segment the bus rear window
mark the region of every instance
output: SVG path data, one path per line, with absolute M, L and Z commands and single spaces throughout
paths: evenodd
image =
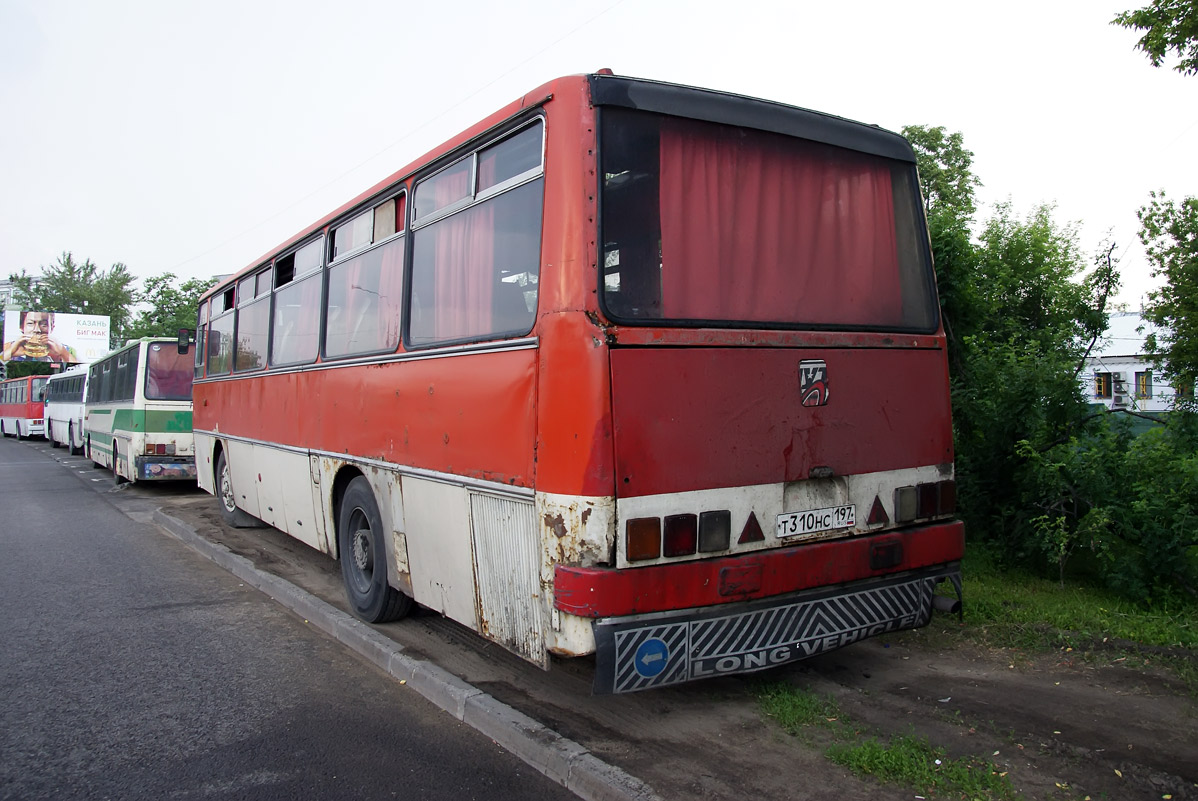
M 931 332 L 938 326 L 933 276 L 916 189 L 914 165 L 778 134 L 608 107 L 603 112 L 601 149 L 603 176 L 604 306 L 611 319 L 628 323 L 748 327 L 860 329 Z
M 192 387 L 193 371 L 191 351 L 179 354 L 177 344 L 154 343 L 149 345 L 146 375 L 145 396 L 147 400 L 190 400 L 192 396 Z

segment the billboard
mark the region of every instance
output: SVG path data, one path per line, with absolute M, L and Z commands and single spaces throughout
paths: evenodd
M 0 361 L 35 361 L 69 363 L 91 363 L 108 353 L 110 317 L 106 315 L 84 315 L 37 311 L 19 311 L 9 308 L 4 315 L 3 349 L 0 353 Z

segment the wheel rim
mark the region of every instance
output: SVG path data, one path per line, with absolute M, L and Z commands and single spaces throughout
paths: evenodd
M 365 594 L 372 588 L 374 567 L 373 536 L 368 517 L 360 507 L 354 509 L 349 521 L 350 543 L 349 573 L 355 589 L 360 593 Z
M 222 462 L 222 467 L 220 477 L 220 498 L 223 505 L 227 511 L 232 512 L 236 509 L 235 499 L 231 483 L 230 472 L 226 462 Z

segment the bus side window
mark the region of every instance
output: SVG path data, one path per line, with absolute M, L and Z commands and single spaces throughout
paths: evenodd
M 499 280 L 495 286 L 493 298 L 493 315 L 492 328 L 497 332 L 503 333 L 515 331 L 525 331 L 532 326 L 532 316 L 527 305 L 522 287 L 513 281 Z

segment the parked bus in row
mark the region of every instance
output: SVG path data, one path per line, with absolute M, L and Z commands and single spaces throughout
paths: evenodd
M 44 427 L 44 398 L 48 376 L 25 376 L 0 381 L 0 433 L 4 436 L 15 436 L 18 440 L 26 437 L 43 435 Z
M 602 73 L 548 82 L 456 136 L 308 227 L 206 294 L 199 305 L 194 394 L 198 479 L 233 526 L 263 521 L 340 560 L 349 605 L 368 623 L 397 619 L 419 602 L 546 668 L 552 656 L 595 655 L 595 692 L 627 692 L 782 664 L 877 634 L 927 624 L 939 582 L 958 584 L 964 529 L 957 519 L 946 351 L 913 150 L 900 135 L 824 114 L 742 96 Z
M 86 393 L 88 365 L 77 365 L 48 378 L 44 408 L 44 425 L 45 437 L 53 447 L 66 446 L 72 456 L 83 453 L 84 437 L 84 400 Z
M 195 467 L 192 428 L 192 346 L 180 347 L 175 339 L 144 338 L 135 340 L 90 365 L 86 385 L 84 430 L 86 453 L 96 466 L 112 469 L 116 482 L 195 479 Z

